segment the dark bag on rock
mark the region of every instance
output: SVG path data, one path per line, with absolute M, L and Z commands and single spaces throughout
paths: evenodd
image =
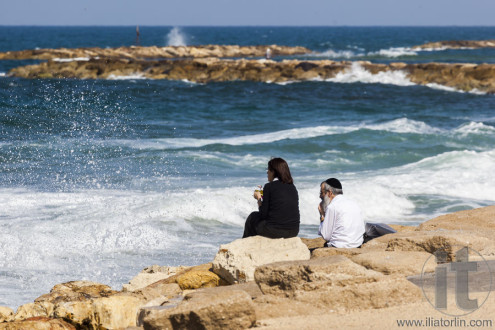
M 381 223 L 366 223 L 365 228 L 365 232 L 363 236 L 364 239 L 363 244 L 375 238 L 388 234 L 397 232 L 396 230 L 385 224 Z

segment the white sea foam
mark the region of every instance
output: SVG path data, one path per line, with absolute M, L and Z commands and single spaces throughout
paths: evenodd
M 366 125 L 365 128 L 376 130 L 380 130 L 392 132 L 397 133 L 404 133 L 427 134 L 438 134 L 444 132 L 442 129 L 436 128 L 429 125 L 421 121 L 417 121 L 406 118 L 400 118 L 395 120 L 390 121 L 380 124 Z
M 442 47 L 430 48 L 414 48 L 415 51 L 419 51 L 434 52 L 438 51 L 451 50 L 451 49 L 456 50 L 469 50 L 474 49 L 476 48 L 468 47 L 461 47 L 457 48 L 446 46 Z
M 364 54 L 356 54 L 355 52 L 348 50 L 337 50 L 329 49 L 320 53 L 316 53 L 310 54 L 315 57 L 336 58 L 347 58 L 345 59 L 353 58 L 357 56 L 361 56 Z
M 54 58 L 53 61 L 58 62 L 65 62 L 82 61 L 88 61 L 91 59 L 87 57 L 79 57 L 77 58 Z
M 125 76 L 120 76 L 112 74 L 108 76 L 107 80 L 142 80 L 149 79 L 151 78 L 144 77 L 143 74 L 139 73 L 134 73 L 136 74 L 132 74 Z
M 167 45 L 170 46 L 185 46 L 187 45 L 185 36 L 179 27 L 175 27 L 168 33 L 167 38 Z
M 416 56 L 418 55 L 416 51 L 415 52 L 412 48 L 404 47 L 391 47 L 393 48 L 386 49 L 382 49 L 378 51 L 368 53 L 368 56 L 375 56 L 375 55 L 387 57 L 391 57 L 410 56 Z
M 427 83 L 429 84 L 424 85 L 433 89 L 441 90 L 449 92 L 464 93 L 465 93 L 465 91 L 452 87 L 438 84 L 436 83 Z M 485 95 L 488 93 L 479 90 L 475 88 L 476 89 L 469 90 L 468 93 L 478 95 Z
M 394 191 L 410 195 L 418 194 L 435 195 L 441 195 L 464 199 L 475 199 L 489 201 L 495 201 L 495 176 L 491 175 L 495 172 L 495 150 L 480 152 L 466 150 L 448 152 L 424 159 L 418 162 L 393 169 L 386 174 L 376 175 L 371 181 L 383 186 L 387 186 Z
M 402 71 L 395 71 L 381 72 L 374 74 L 366 70 L 361 64 L 357 62 L 353 62 L 350 68 L 339 73 L 334 77 L 326 80 L 329 81 L 339 83 L 354 83 L 358 82 L 367 83 L 372 83 L 391 84 L 401 86 L 410 86 L 415 84 L 410 81 L 407 77 L 406 73 Z
M 6 75 L 6 73 L 4 72 L 0 72 L 0 77 L 5 77 Z
M 460 126 L 453 131 L 456 133 L 461 133 L 462 135 L 475 134 L 479 135 L 483 134 L 490 134 L 490 135 L 495 133 L 495 127 L 483 124 L 484 123 L 470 121 L 472 122 L 464 124 Z

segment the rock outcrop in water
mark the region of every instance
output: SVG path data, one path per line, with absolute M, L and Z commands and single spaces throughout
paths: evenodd
M 495 48 L 495 40 L 453 40 L 449 41 L 444 41 L 430 42 L 422 45 L 414 46 L 413 49 L 459 49 L 468 48 L 472 49 L 483 48 Z
M 10 70 L 8 76 L 27 78 L 117 79 L 126 77 L 154 79 L 183 80 L 200 83 L 230 81 L 251 81 L 280 83 L 297 81 L 324 80 L 342 77 L 338 75 L 352 75 L 353 70 L 365 70 L 372 74 L 399 74 L 396 78 L 408 80 L 412 83 L 422 85 L 434 84 L 458 90 L 488 93 L 495 93 L 495 64 L 429 63 L 399 63 L 381 64 L 364 61 L 353 62 L 324 60 L 318 61 L 288 60 L 277 61 L 261 59 L 233 59 L 239 57 L 263 57 L 269 46 L 273 56 L 305 54 L 310 53 L 309 49 L 302 47 L 290 47 L 273 45 L 267 46 L 232 46 L 208 45 L 203 46 L 133 47 L 108 48 L 50 49 L 29 50 L 0 53 L 0 60 L 43 59 L 48 61 L 38 64 L 18 67 Z M 447 46 L 458 47 L 491 47 L 495 41 L 454 41 L 428 44 L 416 47 L 423 48 L 435 48 Z M 232 59 L 221 59 L 225 57 Z
M 464 246 L 477 251 L 471 261 L 478 262 L 477 270 L 470 272 L 470 299 L 478 299 L 480 306 L 474 313 L 456 319 L 467 320 L 492 320 L 495 306 L 495 295 L 488 295 L 492 290 L 490 269 L 481 270 L 482 263 L 495 262 L 495 206 L 459 212 L 438 217 L 416 227 L 394 226 L 399 233 L 385 235 L 365 243 L 361 248 L 349 249 L 323 248 L 323 240 L 319 238 L 301 240 L 312 250 L 311 259 L 270 263 L 256 267 L 253 281 L 241 284 L 213 283 L 203 275 L 217 276 L 210 271 L 212 264 L 170 271 L 156 266 L 150 269 L 170 276 L 131 291 L 115 291 L 105 285 L 83 281 L 65 283 L 55 286 L 50 293 L 37 298 L 35 302 L 20 306 L 15 314 L 8 308 L 0 308 L 0 329 L 114 329 L 118 328 L 147 329 L 175 329 L 194 328 L 209 329 L 261 327 L 267 329 L 297 329 L 301 328 L 326 329 L 331 324 L 337 324 L 342 328 L 396 328 L 398 319 L 424 319 L 437 313 L 425 298 L 432 289 L 427 282 L 420 284 L 417 274 L 430 278 L 433 284 L 436 267 L 450 261 Z M 181 285 L 183 278 L 194 278 L 195 286 Z M 455 287 L 456 280 L 448 281 L 449 291 Z M 445 259 L 435 259 L 439 251 L 445 254 Z M 247 250 L 252 249 L 252 242 L 246 242 Z M 269 256 L 271 251 L 263 249 L 264 253 Z M 454 300 L 451 304 L 456 309 Z
M 365 70 L 372 74 L 383 74 L 396 73 L 416 84 L 422 85 L 435 84 L 463 91 L 478 91 L 488 93 L 495 93 L 495 64 L 424 63 L 416 64 L 399 63 L 381 64 L 364 61 L 335 61 L 327 60 L 315 61 L 285 60 L 281 61 L 261 60 L 204 58 L 206 59 L 192 59 L 152 61 L 120 59 L 94 59 L 86 61 L 78 61 L 64 62 L 52 61 L 15 68 L 9 71 L 8 76 L 27 78 L 66 78 L 89 79 L 108 79 L 131 76 L 138 78 L 178 80 L 186 80 L 199 83 L 246 80 L 253 81 L 281 83 L 295 81 L 326 80 L 335 78 L 339 75 L 352 74 L 353 70 Z
M 136 60 L 141 59 L 186 58 L 199 58 L 214 57 L 218 58 L 233 57 L 264 57 L 268 48 L 270 48 L 272 56 L 279 56 L 298 55 L 312 53 L 309 49 L 300 46 L 294 47 L 274 45 L 242 46 L 234 45 L 203 45 L 199 46 L 174 46 L 158 47 L 154 46 L 146 47 L 133 46 L 129 47 L 109 48 L 81 48 L 71 49 L 67 48 L 51 49 L 42 49 L 15 51 L 0 53 L 0 60 L 47 59 L 104 58 L 115 59 L 119 58 Z

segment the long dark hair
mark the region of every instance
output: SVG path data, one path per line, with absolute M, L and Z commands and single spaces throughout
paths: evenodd
M 287 163 L 284 159 L 280 158 L 272 158 L 268 163 L 268 169 L 273 172 L 274 172 L 274 177 L 279 179 L 282 182 L 288 184 L 293 184 L 293 180 Z

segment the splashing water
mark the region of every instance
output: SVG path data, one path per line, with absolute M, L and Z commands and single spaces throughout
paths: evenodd
M 170 46 L 186 46 L 185 36 L 183 34 L 179 27 L 175 27 L 168 33 L 167 38 L 167 45 Z

